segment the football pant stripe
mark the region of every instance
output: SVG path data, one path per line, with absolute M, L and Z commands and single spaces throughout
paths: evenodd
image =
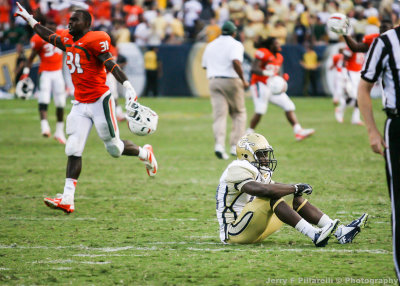
M 241 219 L 237 224 L 231 224 L 231 227 L 228 232 L 229 235 L 234 236 L 238 235 L 244 231 L 250 222 L 253 217 L 254 212 L 247 212 Z
M 114 115 L 116 114 L 114 112 L 112 102 L 113 104 L 112 100 L 113 100 L 111 96 L 109 100 L 109 105 L 110 113 L 113 125 L 113 128 L 115 132 L 116 130 L 116 125 L 117 127 L 115 117 Z
M 115 138 L 115 134 L 114 127 L 112 123 L 112 119 L 111 117 L 109 105 L 109 101 L 111 96 L 111 94 L 108 94 L 103 100 L 103 108 L 106 120 L 110 134 L 112 138 Z

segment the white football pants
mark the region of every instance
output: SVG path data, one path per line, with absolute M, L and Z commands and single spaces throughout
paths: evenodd
M 41 72 L 39 80 L 39 84 L 38 103 L 41 104 L 49 104 L 51 99 L 51 95 L 53 94 L 54 103 L 56 107 L 63 108 L 65 107 L 66 99 L 66 95 L 64 78 L 61 69 L 56 71 L 45 71 Z
M 119 131 L 115 114 L 115 104 L 110 92 L 109 91 L 93 103 L 82 103 L 74 100 L 71 111 L 67 118 L 66 125 L 66 131 L 68 138 L 66 145 L 65 150 L 67 156 L 74 156 L 81 157 L 89 134 L 94 123 L 94 125 L 99 137 L 104 143 L 107 150 L 112 157 L 120 157 L 124 149 L 124 145 L 119 136 Z
M 275 105 L 279 106 L 281 108 L 286 112 L 295 110 L 295 106 L 293 102 L 286 93 L 282 93 L 277 95 L 273 95 L 267 85 L 261 82 L 256 83 L 251 85 L 250 88 L 253 100 L 254 105 L 255 113 L 260 114 L 265 114 L 268 106 L 268 101 Z

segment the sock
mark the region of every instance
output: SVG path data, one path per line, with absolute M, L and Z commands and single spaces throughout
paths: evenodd
M 298 123 L 293 126 L 293 130 L 295 134 L 301 131 L 302 129 L 301 125 Z
M 49 131 L 50 133 L 50 127 L 48 122 L 47 119 L 42 119 L 40 123 L 41 123 L 41 128 L 42 132 L 44 132 Z
M 303 234 L 311 238 L 312 239 L 314 239 L 316 233 L 318 233 L 318 229 L 317 229 L 307 222 L 306 220 L 302 219 L 296 224 L 295 229 L 297 230 Z
M 323 214 L 323 215 L 318 222 L 317 226 L 321 228 L 327 225 L 328 224 L 332 223 L 333 221 L 330 217 L 325 214 Z
M 138 157 L 142 160 L 147 160 L 148 158 L 148 151 L 141 147 L 139 147 L 139 152 Z
M 61 122 L 57 122 L 56 125 L 56 133 L 64 134 L 64 123 L 62 120 Z
M 359 108 L 355 107 L 352 115 L 352 122 L 354 123 L 359 122 L 361 121 L 360 117 L 360 113 Z
M 63 200 L 65 198 L 69 204 L 74 202 L 74 195 L 77 182 L 77 180 L 75 179 L 70 178 L 66 178 L 65 183 L 63 196 Z

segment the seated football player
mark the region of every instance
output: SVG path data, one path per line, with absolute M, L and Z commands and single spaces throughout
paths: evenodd
M 359 218 L 347 225 L 341 225 L 338 219 L 332 219 L 302 196 L 311 194 L 313 189 L 310 185 L 302 183 L 294 184 L 285 184 L 274 182 L 271 177 L 278 161 L 274 159 L 273 149 L 263 135 L 252 133 L 242 137 L 236 145 L 237 159 L 230 164 L 221 176 L 216 196 L 217 204 L 216 210 L 220 228 L 220 238 L 223 243 L 229 243 L 247 244 L 260 242 L 278 230 L 284 222 L 310 238 L 317 247 L 324 247 L 333 233 L 340 244 L 351 243 L 367 222 L 368 214 L 364 214 Z

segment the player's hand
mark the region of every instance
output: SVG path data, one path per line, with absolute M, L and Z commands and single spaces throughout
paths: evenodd
M 243 84 L 244 89 L 247 89 L 249 86 L 249 82 L 245 80 L 244 79 Z
M 302 196 L 302 194 L 306 194 L 309 195 L 311 194 L 313 190 L 311 186 L 308 184 L 303 183 L 299 183 L 294 185 L 295 189 L 294 195 L 297 196 Z
M 332 31 L 340 35 L 344 35 L 345 36 L 349 35 L 351 28 L 351 26 L 348 18 L 347 18 L 345 23 L 344 26 L 338 29 L 336 29 L 332 28 Z
M 137 94 L 135 90 L 129 81 L 125 81 L 123 84 L 126 90 L 125 96 L 126 100 L 126 104 L 129 105 L 134 102 L 136 102 L 138 98 Z
M 14 15 L 15 17 L 19 16 L 23 18 L 26 22 L 27 21 L 32 28 L 38 23 L 33 17 L 33 15 L 29 14 L 23 6 L 18 2 L 16 2 L 17 8 L 17 10 Z
M 29 77 L 29 75 L 30 69 L 28 67 L 24 67 L 23 72 L 19 79 L 19 81 L 20 81 L 28 77 Z
M 285 81 L 288 81 L 290 77 L 287 73 L 284 73 L 282 76 Z

